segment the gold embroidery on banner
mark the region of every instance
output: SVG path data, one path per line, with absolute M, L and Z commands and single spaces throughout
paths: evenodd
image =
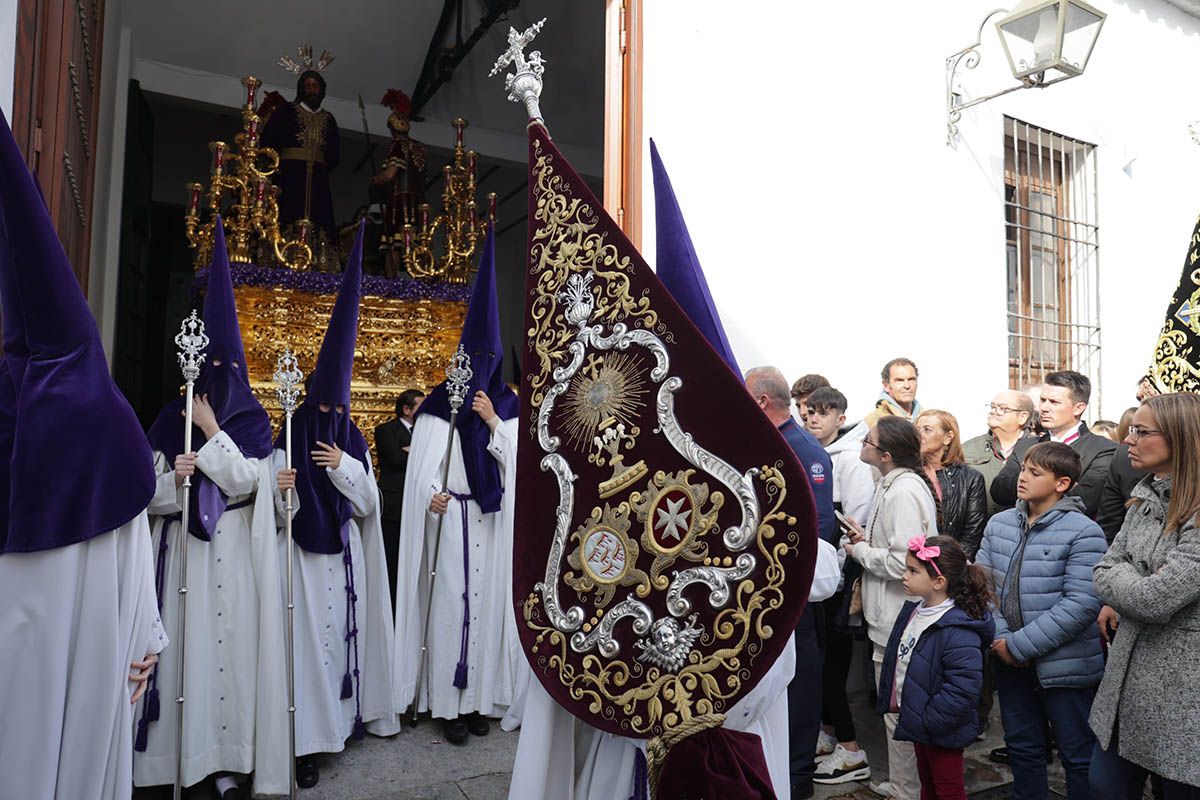
M 581 594 L 596 592 L 593 602 L 597 608 L 605 608 L 610 602 L 617 586 L 636 586 L 635 591 L 640 598 L 650 593 L 650 580 L 646 573 L 635 566 L 639 556 L 639 545 L 627 536 L 630 526 L 630 506 L 621 502 L 615 509 L 607 505 L 603 509 L 595 508 L 589 518 L 570 538 L 579 545 L 567 556 L 568 564 L 574 569 L 582 569 L 583 574 L 577 577 L 574 572 L 564 572 L 563 581 Z M 585 632 L 591 629 L 591 624 L 584 624 Z
M 575 273 L 593 273 L 598 285 L 591 289 L 595 303 L 593 322 L 612 324 L 623 321 L 628 325 L 666 334 L 646 296 L 633 297 L 628 272 L 631 268 L 630 257 L 622 256 L 606 234 L 596 233 L 599 222 L 597 211 L 579 199 L 566 197 L 569 187 L 564 178 L 555 172 L 552 156 L 543 154 L 541 141 L 535 138 L 533 145 L 535 164 L 533 170 L 535 205 L 533 217 L 536 227 L 531 237 L 529 270 L 537 279 L 532 293 L 530 312 L 532 326 L 527 332 L 530 347 L 538 361 L 537 369 L 529 376 L 532 406 L 541 406 L 553 368 L 561 364 L 574 331 L 563 324 L 559 294 L 566 286 L 569 277 Z
M 1188 277 L 1182 278 L 1172 298 L 1167 318 L 1155 348 L 1153 363 L 1149 374 L 1157 389 L 1163 393 L 1200 392 L 1200 370 L 1197 365 L 1200 355 L 1196 353 L 1194 345 L 1188 342 L 1190 337 L 1200 337 L 1200 269 L 1194 269 Z M 1193 265 L 1200 261 L 1200 233 L 1194 230 L 1190 243 L 1188 266 Z
M 692 480 L 699 470 L 659 471 L 626 501 L 593 509 L 571 535 L 555 592 L 573 590 L 578 600 L 561 598 L 560 606 L 590 602 L 595 613 L 574 633 L 558 629 L 543 605 L 540 583 L 522 602 L 522 623 L 535 635 L 531 650 L 535 667 L 565 688 L 568 696 L 617 729 L 644 736 L 657 736 L 728 708 L 754 674 L 753 666 L 773 633 L 774 614 L 784 606 L 785 560 L 798 557 L 800 541 L 796 518 L 783 511 L 788 486 L 778 466 L 762 466 L 752 477 L 756 499 L 752 538 L 742 551 L 726 551 L 723 540 L 703 538 L 722 529 L 717 519 L 726 496 Z M 598 485 L 602 500 L 630 490 L 650 471 L 643 460 L 627 467 L 622 460 L 642 431 L 638 426 L 654 380 L 662 404 L 664 379 L 652 376 L 652 363 L 617 360 L 638 346 L 618 345 L 602 355 L 579 341 L 579 324 L 588 325 L 594 337 L 642 328 L 668 344 L 676 341 L 652 307 L 647 292 L 635 293 L 631 283 L 632 262 L 599 228 L 600 211 L 569 195 L 570 187 L 536 135 L 532 143 L 533 230 L 531 235 L 528 345 L 532 367 L 526 376 L 536 437 L 538 414 L 552 386 L 566 379 L 554 371 L 574 363 L 577 368 L 551 417 L 570 448 L 588 452 L 591 465 L 613 467 L 613 475 Z M 572 636 L 595 634 L 597 626 L 612 625 L 611 608 L 635 597 L 659 605 L 677 572 L 663 574 L 683 558 L 689 569 L 730 568 L 740 553 L 753 553 L 758 565 L 745 579 L 729 578 L 727 599 L 713 609 L 701 628 L 665 613 L 628 645 L 607 657 L 594 649 L 581 653 L 570 648 Z M 617 414 L 613 391 L 639 402 Z M 642 528 L 636 537 L 628 536 L 635 515 Z M 587 311 L 585 320 L 568 318 L 582 307 Z M 650 555 L 649 565 L 638 565 L 644 551 Z M 703 588 L 686 590 L 699 599 Z M 642 381 L 635 392 L 629 377 Z
M 593 654 L 583 655 L 578 670 L 568 654 L 569 637 L 545 619 L 537 592 L 531 593 L 522 604 L 522 617 L 527 626 L 538 633 L 532 650 L 537 668 L 561 681 L 575 701 L 587 702 L 590 711 L 625 730 L 655 737 L 698 716 L 722 712 L 739 693 L 743 682 L 751 677 L 750 665 L 761 651 L 760 643 L 774 635 L 768 616 L 784 604 L 783 588 L 785 580 L 784 557 L 797 550 L 800 538 L 794 530 L 797 520 L 780 510 L 787 493 L 784 479 L 776 467 L 763 466 L 757 478 L 769 504 L 756 531 L 755 544 L 766 568 L 759 571 L 765 583 L 748 578 L 737 583 L 729 605 L 717 613 L 709 631 L 704 631 L 699 640 L 710 652 L 692 649 L 685 664 L 673 673 L 622 658 L 605 660 Z M 719 669 L 728 672 L 725 682 L 718 681 L 713 673 Z M 787 529 L 781 536 L 775 525 L 785 525 Z
M 586 366 L 575 375 L 563 400 L 564 418 L 563 432 L 568 443 L 579 451 L 596 442 L 597 431 L 606 426 L 609 420 L 627 426 L 634 441 L 640 432 L 633 423 L 641 409 L 645 407 L 646 385 L 643 376 L 644 369 L 641 359 L 627 353 L 617 353 L 606 356 L 590 355 Z
M 708 510 L 702 508 L 709 499 L 710 492 L 707 482 L 694 485 L 688 481 L 697 472 L 689 468 L 670 476 L 659 470 L 652 478 L 646 491 L 632 494 L 629 502 L 638 519 L 645 526 L 640 540 L 647 552 L 654 554 L 650 575 L 653 586 L 661 591 L 668 588 L 669 580 L 663 573 L 681 557 L 692 562 L 707 562 L 708 548 L 702 537 L 715 530 L 718 513 L 725 503 L 722 492 L 713 492 Z M 730 566 L 733 558 L 726 557 L 719 566 Z

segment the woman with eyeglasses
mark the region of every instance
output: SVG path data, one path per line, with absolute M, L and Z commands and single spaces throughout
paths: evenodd
M 973 559 L 979 546 L 988 517 L 988 503 L 984 475 L 979 471 L 966 465 L 958 423 L 953 415 L 945 411 L 930 409 L 921 412 L 915 423 L 920 440 L 924 470 L 940 502 L 942 518 L 939 528 L 941 535 L 950 536 L 959 542 L 969 559 Z
M 1126 439 L 1133 466 L 1149 473 L 1135 486 L 1125 520 L 1113 544 L 1094 570 L 1095 589 L 1106 605 L 1099 618 L 1103 632 L 1120 631 L 1112 637 L 1105 673 L 1093 704 L 1090 722 L 1098 740 L 1089 774 L 1093 795 L 1101 800 L 1141 798 L 1147 775 L 1159 775 L 1165 800 L 1200 800 L 1200 707 L 1195 696 L 1200 680 L 1200 531 L 1196 528 L 1200 503 L 1200 396 L 1180 393 L 1151 397 L 1136 411 Z
M 883 416 L 868 431 L 862 442 L 860 459 L 878 469 L 882 475 L 864 531 L 854 524 L 847 535 L 846 552 L 864 568 L 861 583 L 862 612 L 873 649 L 873 660 L 877 685 L 886 648 L 896 617 L 907 600 L 903 585 L 909 541 L 914 535 L 932 536 L 937 534 L 940 514 L 934 487 L 923 469 L 920 438 L 913 423 L 896 416 Z M 888 741 L 888 782 L 870 787 L 879 794 L 903 800 L 916 800 L 920 795 L 920 783 L 912 743 L 893 740 L 899 714 L 884 714 Z

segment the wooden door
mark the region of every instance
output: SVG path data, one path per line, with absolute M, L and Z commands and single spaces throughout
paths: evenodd
M 87 290 L 97 123 L 98 117 L 104 0 L 18 0 L 15 76 L 12 126 L 27 163 L 36 175 L 57 230 L 81 286 Z

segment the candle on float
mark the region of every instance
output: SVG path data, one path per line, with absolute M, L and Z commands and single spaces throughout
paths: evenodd
M 223 175 L 223 168 L 225 156 L 226 143 L 219 141 L 210 142 L 210 148 L 213 154 L 212 169 L 212 174 L 218 176 Z
M 194 216 L 198 215 L 198 211 L 202 187 L 199 183 L 188 183 L 189 195 L 189 206 L 188 216 Z
M 468 168 L 469 172 L 472 176 L 476 176 L 477 164 L 477 156 L 476 152 L 472 150 L 473 151 L 468 151 Z
M 255 196 L 255 206 L 260 207 L 263 205 L 266 191 L 266 180 L 263 178 L 259 178 L 256 183 Z
M 489 216 L 489 220 L 494 221 L 497 207 L 497 198 L 496 193 L 493 192 L 488 194 Z
M 420 215 L 422 230 L 428 227 L 430 208 L 428 204 L 422 204 L 420 209 L 421 213 Z

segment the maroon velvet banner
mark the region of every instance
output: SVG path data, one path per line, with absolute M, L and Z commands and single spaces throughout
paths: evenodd
M 697 718 L 724 713 L 761 679 L 787 644 L 807 600 L 816 552 L 816 512 L 804 471 L 779 433 L 672 298 L 540 126 L 530 125 L 529 259 L 526 289 L 526 342 L 523 354 L 514 559 L 514 604 L 523 647 L 538 680 L 559 703 L 591 725 L 623 736 L 649 738 L 695 726 Z

